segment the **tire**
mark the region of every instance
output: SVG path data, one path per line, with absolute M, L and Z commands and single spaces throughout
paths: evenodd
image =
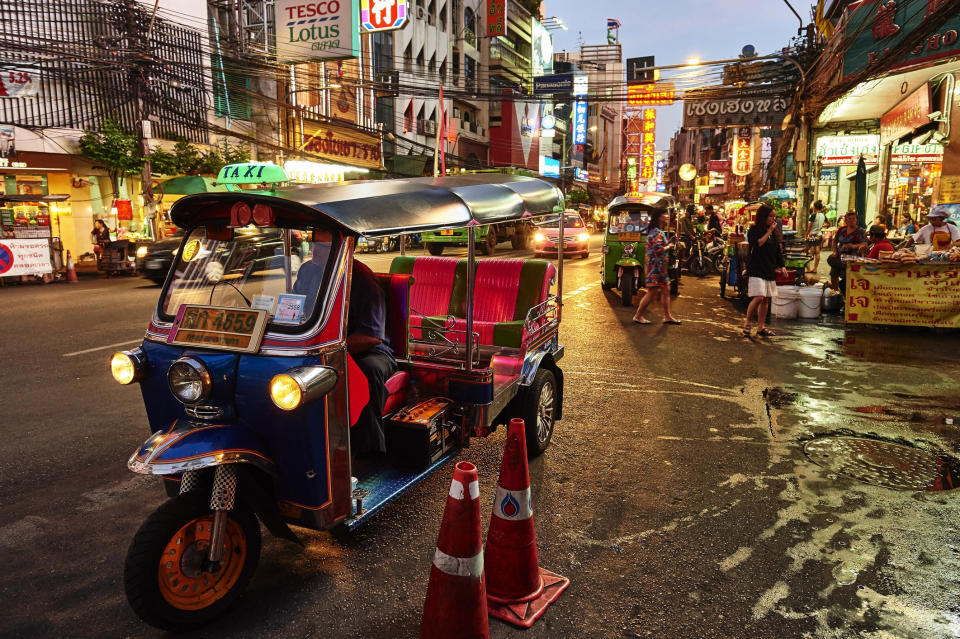
M 691 256 L 687 263 L 687 270 L 692 274 L 698 277 L 702 277 L 710 270 L 705 258 L 701 256 Z
M 633 273 L 629 272 L 625 269 L 623 274 L 620 278 L 620 289 L 623 306 L 627 307 L 632 306 L 633 290 Z
M 531 385 L 525 391 L 522 408 L 522 417 L 525 423 L 525 432 L 528 458 L 532 459 L 542 454 L 549 445 L 555 425 L 555 418 L 559 396 L 557 389 L 556 379 L 552 371 L 541 368 L 537 372 Z M 546 402 L 548 406 L 540 406 Z
M 261 548 L 261 534 L 256 515 L 245 511 L 230 511 L 227 520 L 225 542 L 229 547 L 216 574 L 199 571 L 199 561 L 203 554 L 204 542 L 209 540 L 209 526 L 213 520 L 208 494 L 194 493 L 172 498 L 151 514 L 137 532 L 128 551 L 124 567 L 124 584 L 127 598 L 134 612 L 145 622 L 155 627 L 174 632 L 181 632 L 201 626 L 227 611 L 241 595 L 251 578 L 258 562 Z M 161 563 L 161 558 L 167 555 L 179 556 L 178 560 Z M 192 586 L 196 591 L 183 596 Z
M 529 244 L 529 235 L 525 229 L 521 228 L 516 228 L 511 238 L 511 245 L 513 249 L 520 250 L 526 249 Z
M 484 242 L 481 246 L 481 252 L 487 256 L 494 256 L 498 242 L 497 237 L 495 232 L 491 230 L 486 235 Z
M 432 242 L 426 242 L 425 245 L 430 255 L 436 256 L 440 256 L 443 252 L 444 246 L 442 243 Z

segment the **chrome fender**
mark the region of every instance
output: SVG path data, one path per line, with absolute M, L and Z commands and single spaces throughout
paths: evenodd
M 276 475 L 275 462 L 266 454 L 261 438 L 248 428 L 239 424 L 197 424 L 183 420 L 176 420 L 167 431 L 157 431 L 136 450 L 128 461 L 128 468 L 138 474 L 170 475 L 230 463 L 249 463 L 272 475 Z

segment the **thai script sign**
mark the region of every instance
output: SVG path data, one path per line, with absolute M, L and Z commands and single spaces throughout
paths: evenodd
M 925 84 L 882 116 L 880 123 L 880 143 L 884 145 L 891 141 L 896 140 L 912 132 L 921 126 L 931 123 L 928 117 L 931 111 L 931 90 L 929 84 Z
M 352 166 L 377 169 L 381 167 L 381 148 L 380 139 L 376 136 L 363 133 L 344 127 L 311 121 L 304 121 L 302 135 L 306 138 L 297 145 L 304 151 L 340 161 Z
M 487 0 L 487 8 L 486 17 L 487 15 L 486 35 L 489 37 L 506 35 L 507 5 L 507 0 Z
M 716 172 L 730 172 L 732 168 L 732 159 L 725 159 L 723 160 L 708 160 L 708 170 Z
M 563 93 L 567 94 L 572 93 L 574 85 L 574 76 L 571 72 L 566 74 L 542 75 L 533 78 L 533 87 L 534 95 L 550 95 L 559 93 Z
M 960 50 L 960 13 L 953 13 L 943 25 L 935 29 L 925 28 L 924 23 L 932 15 L 945 6 L 944 0 L 864 0 L 849 5 L 845 13 L 844 28 L 850 43 L 843 56 L 843 75 L 847 76 L 861 72 L 877 62 L 887 51 L 918 31 L 927 35 L 915 48 L 891 65 L 884 64 L 884 69 L 896 69 L 915 64 L 957 55 Z
M 934 163 L 942 162 L 944 150 L 943 146 L 938 144 L 904 144 L 896 146 L 892 149 L 891 160 L 891 164 Z
M 780 126 L 789 105 L 789 99 L 784 95 L 770 93 L 750 95 L 737 90 L 715 88 L 693 91 L 687 91 L 684 96 L 683 126 L 690 128 L 739 127 L 746 126 Z
M 371 32 L 384 31 L 398 29 L 406 24 L 408 17 L 406 0 L 360 0 L 361 24 L 365 31 Z
M 359 0 L 276 0 L 275 6 L 276 44 L 278 61 L 285 62 L 352 58 L 358 56 L 360 30 L 357 22 L 359 15 Z
M 18 98 L 35 96 L 39 93 L 40 83 L 40 75 L 38 70 L 11 66 L 1 66 L 0 71 L 0 98 Z
M 5 239 L 0 242 L 0 277 L 43 274 L 52 272 L 49 243 L 46 239 L 37 240 L 25 239 Z
M 667 106 L 672 105 L 675 99 L 675 85 L 672 83 L 660 83 L 658 84 L 641 84 L 628 86 L 628 95 L 627 104 L 630 106 Z
M 847 265 L 847 298 L 845 306 L 846 322 L 855 323 L 960 328 L 960 264 L 927 265 L 923 264 L 906 265 L 851 263 Z
M 751 127 L 741 127 L 737 129 L 736 134 L 733 140 L 732 155 L 732 171 L 734 175 L 741 176 L 745 176 L 751 173 L 753 165 L 753 156 L 752 131 Z
M 839 135 L 837 136 L 825 136 L 818 138 L 816 146 L 818 156 L 822 166 L 857 165 L 862 155 L 866 164 L 876 164 L 878 160 L 879 148 L 879 135 Z

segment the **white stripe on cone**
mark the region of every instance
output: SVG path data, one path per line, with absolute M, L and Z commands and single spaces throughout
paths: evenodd
M 459 500 L 463 500 L 465 495 L 463 483 L 458 480 L 454 479 L 451 484 L 449 492 L 450 497 Z M 479 486 L 478 481 L 472 481 L 468 487 L 469 495 L 471 500 L 479 498 Z
M 471 557 L 464 558 L 454 557 L 447 554 L 437 548 L 433 560 L 433 565 L 443 573 L 453 576 L 480 578 L 483 571 L 483 552 Z
M 507 520 L 518 521 L 531 518 L 533 514 L 531 499 L 531 492 L 529 487 L 520 491 L 510 491 L 498 485 L 494 501 L 494 516 Z M 508 514 L 503 510 L 510 507 L 512 514 Z

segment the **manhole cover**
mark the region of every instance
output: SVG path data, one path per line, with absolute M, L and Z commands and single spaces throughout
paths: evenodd
M 866 438 L 834 436 L 811 439 L 804 447 L 804 451 L 812 461 L 823 467 L 869 483 L 899 490 L 918 491 L 934 491 L 949 490 L 955 487 L 955 478 L 959 478 L 954 461 L 908 446 Z

